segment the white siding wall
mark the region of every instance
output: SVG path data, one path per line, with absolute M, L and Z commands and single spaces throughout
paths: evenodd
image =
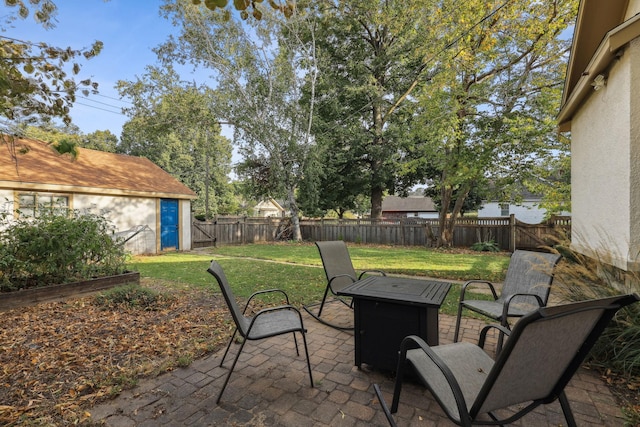
M 80 210 L 87 209 L 94 213 L 104 213 L 106 218 L 113 222 L 117 230 L 125 239 L 133 234 L 126 231 L 142 226 L 147 226 L 127 243 L 125 247 L 134 254 L 141 254 L 156 253 L 157 245 L 156 200 L 148 198 L 125 197 L 75 194 L 73 198 L 73 207 Z
M 509 214 L 514 214 L 515 218 L 523 222 L 530 224 L 538 224 L 544 220 L 544 216 L 547 210 L 539 208 L 534 202 L 523 202 L 522 205 L 509 205 Z M 501 204 L 496 202 L 490 202 L 484 204 L 478 211 L 478 218 L 488 218 L 501 217 Z
M 12 190 L 8 190 L 0 189 L 0 227 L 3 227 L 2 216 L 7 213 L 7 220 L 13 219 L 13 210 L 14 194 Z
M 191 213 L 191 202 L 188 200 L 179 200 L 179 206 L 180 236 L 180 241 L 179 245 L 180 249 L 184 251 L 192 249 L 191 232 L 191 226 L 192 222 Z

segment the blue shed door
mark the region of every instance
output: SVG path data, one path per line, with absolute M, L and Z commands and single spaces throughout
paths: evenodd
M 178 200 L 170 199 L 161 199 L 160 208 L 161 214 L 160 218 L 161 238 L 161 250 L 174 249 L 179 249 L 178 242 L 178 231 L 179 227 L 178 216 Z

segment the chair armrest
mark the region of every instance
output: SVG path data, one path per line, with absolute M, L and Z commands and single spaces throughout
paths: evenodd
M 353 282 L 355 282 L 358 280 L 352 276 L 348 274 L 341 274 L 339 275 L 333 276 L 328 282 L 329 287 L 331 287 L 332 282 L 336 279 L 338 278 L 347 277 Z M 332 291 L 333 293 L 333 288 Z
M 271 293 L 279 293 L 283 295 L 287 305 L 291 304 L 290 303 L 288 296 L 285 291 L 284 291 L 280 289 L 266 289 L 268 290 L 263 290 L 255 292 L 250 296 L 244 308 L 243 313 L 244 314 L 249 306 L 251 302 L 255 297 Z
M 449 387 L 452 395 L 455 400 L 461 420 L 467 416 L 468 412 L 464 396 L 460 386 L 452 372 L 445 362 L 435 353 L 423 339 L 418 336 L 411 335 L 404 338 L 401 342 L 398 369 L 406 362 L 406 354 L 408 349 L 413 349 L 417 346 L 423 351 L 433 364 L 441 373 Z M 397 412 L 399 396 L 395 396 L 392 404 L 391 411 L 393 413 Z M 441 400 L 440 396 L 434 396 L 437 400 Z M 455 419 L 455 417 L 450 418 Z
M 503 308 L 502 318 L 506 321 L 509 310 L 510 305 L 512 300 L 516 297 L 521 296 L 526 296 L 535 297 L 535 298 L 540 308 L 545 305 L 540 296 L 534 294 L 524 293 L 517 293 L 506 296 L 504 301 Z
M 362 271 L 358 277 L 358 280 L 361 280 L 364 275 L 368 273 L 376 273 L 382 276 L 386 276 L 386 274 L 384 271 L 380 270 L 364 270 L 366 271 Z
M 464 301 L 464 296 L 468 286 L 473 285 L 480 284 L 488 286 L 491 291 L 495 301 L 496 300 L 498 299 L 498 296 L 494 286 L 491 282 L 484 280 L 478 280 L 474 279 L 466 282 L 462 285 L 461 290 L 460 297 L 460 301 Z
M 484 350 L 484 346 L 486 339 L 487 334 L 489 330 L 494 328 L 499 330 L 502 333 L 507 336 L 509 336 L 511 332 L 511 330 L 501 325 L 497 324 L 492 324 L 485 326 L 481 331 L 478 343 L 478 346 Z

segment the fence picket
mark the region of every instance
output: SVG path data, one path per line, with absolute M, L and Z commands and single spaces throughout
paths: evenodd
M 436 219 L 402 218 L 381 220 L 361 219 L 341 219 L 300 220 L 302 238 L 307 241 L 328 240 L 343 240 L 347 242 L 409 246 L 433 246 L 433 241 L 438 232 L 438 223 Z M 571 230 L 571 217 L 553 217 L 545 223 L 537 224 L 528 224 L 520 222 L 513 217 L 494 218 L 463 218 L 457 221 L 454 233 L 454 247 L 468 247 L 479 241 L 493 240 L 502 250 L 531 249 L 546 244 L 549 236 L 561 237 L 568 236 Z M 194 248 L 230 244 L 253 243 L 275 241 L 277 236 L 289 225 L 289 218 L 267 218 L 220 216 L 211 221 L 194 221 L 192 228 L 192 244 Z

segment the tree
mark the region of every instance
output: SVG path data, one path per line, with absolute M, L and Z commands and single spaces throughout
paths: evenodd
M 97 85 L 88 79 L 76 82 L 73 77 L 79 74 L 81 68 L 76 59 L 81 58 L 90 59 L 101 52 L 103 44 L 98 40 L 88 49 L 77 49 L 57 47 L 44 42 L 33 42 L 20 40 L 0 35 L 0 114 L 8 121 L 2 124 L 2 133 L 12 134 L 14 123 L 32 123 L 43 118 L 59 118 L 66 124 L 70 123 L 69 109 L 75 100 L 75 94 L 79 90 L 86 94 L 97 89 Z M 53 28 L 56 9 L 55 4 L 49 0 L 30 0 L 28 4 L 21 0 L 4 1 L 9 10 L 0 29 L 4 30 L 18 19 L 25 19 L 33 12 L 34 18 L 46 28 Z
M 301 240 L 299 224 L 300 211 L 296 200 L 298 187 L 304 173 L 309 171 L 306 161 L 314 146 L 310 131 L 310 119 L 314 106 L 315 95 L 310 96 L 305 104 L 301 104 L 303 85 L 308 84 L 313 95 L 317 69 L 315 62 L 315 47 L 312 36 L 306 44 L 300 40 L 301 28 L 313 35 L 313 10 L 309 9 L 303 14 L 293 14 L 284 19 L 281 15 L 261 7 L 261 19 L 243 22 L 232 14 L 203 13 L 199 8 L 179 0 L 166 0 L 162 10 L 182 30 L 178 39 L 171 38 L 156 50 L 163 63 L 188 62 L 199 68 L 212 70 L 217 88 L 216 112 L 218 116 L 234 126 L 234 137 L 245 160 L 236 171 L 251 183 L 256 195 L 286 198 L 292 218 L 294 240 Z
M 449 7 L 440 11 L 440 20 L 458 31 L 447 38 L 453 41 L 438 60 L 447 65 L 415 93 L 416 109 L 407 121 L 411 123 L 415 140 L 421 141 L 412 147 L 408 169 L 411 174 L 425 173 L 425 178 L 433 181 L 441 200 L 439 246 L 452 245 L 454 225 L 471 190 L 478 181 L 490 179 L 496 187 L 503 189 L 531 179 L 541 161 L 550 157 L 556 144 L 555 117 L 559 105 L 569 43 L 560 36 L 576 15 L 577 0 L 559 0 L 540 2 L 514 1 L 475 1 L 447 3 Z
M 242 20 L 247 20 L 251 16 L 257 20 L 261 20 L 263 15 L 262 9 L 258 5 L 263 3 L 263 0 L 233 0 L 233 8 L 241 13 L 239 15 Z M 231 16 L 231 8 L 227 4 L 229 0 L 192 0 L 192 4 L 197 5 L 202 5 L 211 11 L 215 11 L 219 10 L 224 18 L 228 20 Z M 282 13 L 287 18 L 291 17 L 294 13 L 296 9 L 296 2 L 288 1 L 269 0 L 268 3 L 272 10 Z M 248 14 L 251 10 L 251 15 Z
M 428 61 L 438 44 L 444 29 L 434 12 L 442 2 L 429 0 L 387 1 L 358 0 L 347 2 L 323 2 L 324 9 L 323 18 L 318 34 L 321 68 L 318 90 L 322 95 L 318 102 L 315 135 L 319 142 L 327 146 L 325 152 L 337 162 L 327 176 L 327 182 L 339 181 L 345 170 L 360 178 L 344 184 L 340 197 L 333 198 L 343 202 L 353 200 L 354 195 L 368 192 L 371 200 L 371 217 L 381 218 L 383 197 L 386 192 L 395 192 L 402 156 L 402 146 L 406 143 L 408 128 L 393 125 L 414 90 L 438 71 L 439 65 Z
M 119 81 L 117 85 L 120 95 L 132 100 L 132 107 L 124 109 L 131 119 L 124 125 L 118 150 L 127 154 L 147 157 L 200 195 L 194 203 L 197 213 L 209 217 L 221 213 L 232 213 L 237 209 L 228 180 L 231 158 L 231 145 L 228 139 L 220 135 L 219 121 L 213 112 L 214 92 L 206 87 L 197 87 L 192 83 L 182 82 L 173 68 L 148 67 L 146 74 L 134 81 Z
M 108 130 L 100 131 L 102 130 L 98 130 L 81 137 L 80 145 L 84 148 L 94 149 L 96 150 L 115 153 L 117 150 L 118 141 L 118 137 L 112 133 Z

